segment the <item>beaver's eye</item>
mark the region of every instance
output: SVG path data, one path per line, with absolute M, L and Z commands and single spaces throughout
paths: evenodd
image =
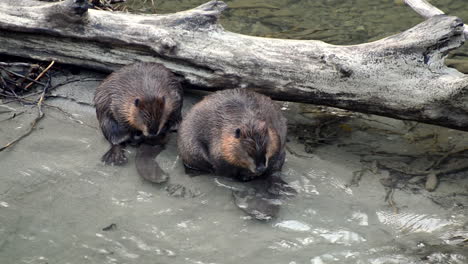
M 240 138 L 241 131 L 240 128 L 237 128 L 235 131 L 235 138 Z

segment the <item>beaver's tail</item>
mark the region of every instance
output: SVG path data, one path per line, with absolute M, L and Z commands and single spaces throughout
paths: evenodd
M 159 165 L 155 160 L 157 156 L 164 149 L 164 145 L 157 145 L 141 144 L 137 149 L 136 158 L 136 162 L 135 160 L 137 171 L 142 178 L 151 182 L 156 183 L 162 183 L 168 180 L 168 174 L 161 169 Z

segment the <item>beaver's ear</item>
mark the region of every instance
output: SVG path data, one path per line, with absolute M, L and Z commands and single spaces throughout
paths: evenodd
M 241 132 L 240 128 L 237 128 L 235 131 L 235 138 L 240 138 L 241 134 Z
M 138 98 L 136 98 L 134 102 L 134 104 L 137 108 L 138 107 L 140 103 L 140 99 Z

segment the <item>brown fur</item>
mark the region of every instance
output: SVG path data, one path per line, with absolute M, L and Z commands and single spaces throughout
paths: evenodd
M 206 97 L 200 102 L 194 106 L 184 119 L 179 130 L 178 143 L 179 152 L 186 167 L 193 169 L 205 171 L 213 171 L 220 174 L 225 174 L 240 178 L 244 180 L 271 174 L 276 171 L 280 171 L 284 162 L 285 153 L 284 148 L 286 136 L 286 120 L 271 99 L 257 93 L 241 89 L 234 89 L 217 92 Z
M 241 144 L 240 139 L 234 137 L 234 135 L 225 133 L 225 134 L 221 136 L 221 155 L 228 163 L 238 167 L 247 168 L 245 169 L 251 170 L 251 162 L 246 156 L 242 154 L 242 150 L 239 149 Z
M 280 139 L 277 133 L 274 129 L 270 128 L 269 127 L 268 132 L 269 136 L 271 140 L 270 143 L 267 148 L 267 155 L 268 159 L 270 159 L 279 151 L 280 145 Z
M 182 88 L 172 73 L 162 65 L 157 63 L 135 63 L 124 67 L 108 76 L 96 90 L 94 99 L 98 119 L 105 138 L 109 141 L 112 147 L 142 138 L 149 136 L 153 137 L 164 136 L 169 129 L 179 123 L 181 118 L 182 96 Z M 123 155 L 114 150 L 114 154 L 108 152 L 102 159 L 107 163 L 121 164 L 125 162 Z

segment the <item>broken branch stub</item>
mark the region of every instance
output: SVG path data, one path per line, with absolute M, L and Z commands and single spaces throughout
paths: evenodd
M 416 12 L 425 18 L 430 18 L 434 16 L 440 15 L 444 15 L 444 12 L 439 9 L 435 7 L 425 0 L 405 0 L 405 3 L 409 6 Z M 464 29 L 465 38 L 468 38 L 468 27 L 465 26 Z
M 248 36 L 225 31 L 217 21 L 226 4 L 220 1 L 212 1 L 187 11 L 164 15 L 138 15 L 85 9 L 84 0 L 68 0 L 62 3 L 46 4 L 30 1 L 18 5 L 12 0 L 0 3 L 0 53 L 42 60 L 49 60 L 101 70 L 110 71 L 134 61 L 153 61 L 162 63 L 183 78 L 189 87 L 211 91 L 239 87 L 250 89 L 269 95 L 275 99 L 327 105 L 356 111 L 424 122 L 468 131 L 468 76 L 444 65 L 444 59 L 448 51 L 460 47 L 465 40 L 463 23 L 459 18 L 442 15 L 434 16 L 406 31 L 374 42 L 349 46 L 330 45 L 321 41 L 274 39 Z

